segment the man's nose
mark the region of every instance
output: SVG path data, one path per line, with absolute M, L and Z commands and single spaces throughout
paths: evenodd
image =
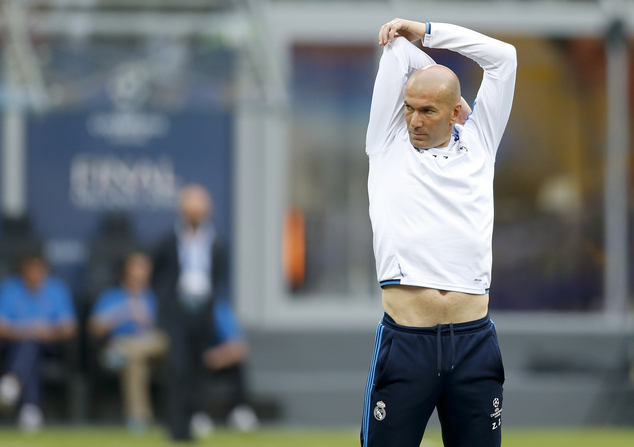
M 424 123 L 423 122 L 422 114 L 416 111 L 412 114 L 412 118 L 410 124 L 413 127 L 422 127 Z

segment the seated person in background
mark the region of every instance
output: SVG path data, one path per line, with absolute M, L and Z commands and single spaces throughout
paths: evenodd
M 72 338 L 76 333 L 77 328 L 76 317 L 70 291 L 61 280 L 49 276 L 46 261 L 38 251 L 23 256 L 19 264 L 19 276 L 12 276 L 3 281 L 0 287 L 0 338 L 8 342 L 8 362 L 6 372 L 0 380 L 0 404 L 6 408 L 12 407 L 20 401 L 21 405 L 18 420 L 20 427 L 28 431 L 37 431 L 44 422 L 40 406 L 40 379 L 39 366 L 42 356 L 53 351 L 55 344 Z
M 248 403 L 247 388 L 244 373 L 244 365 L 248 352 L 248 346 L 242 328 L 228 299 L 220 299 L 214 303 L 213 309 L 216 333 L 216 338 L 213 345 L 204 352 L 203 361 L 206 367 L 211 370 L 216 377 L 226 379 L 232 385 L 232 393 L 230 399 L 232 410 L 229 415 L 228 420 L 229 425 L 241 431 L 250 431 L 258 427 L 259 422 L 255 413 Z
M 156 328 L 157 310 L 156 298 L 149 286 L 152 269 L 152 262 L 146 254 L 136 250 L 125 258 L 121 274 L 121 285 L 107 290 L 99 297 L 92 310 L 88 325 L 90 335 L 96 338 L 108 338 L 103 354 L 104 365 L 109 369 L 120 372 L 120 380 L 127 426 L 134 431 L 144 431 L 153 418 L 149 392 L 150 384 L 150 361 L 164 355 L 168 348 L 168 340 L 165 334 Z

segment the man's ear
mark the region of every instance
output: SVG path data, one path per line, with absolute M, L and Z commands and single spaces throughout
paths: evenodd
M 462 109 L 462 104 L 458 103 L 454 105 L 451 116 L 450 121 L 452 125 L 457 123 L 459 124 L 463 124 L 460 120 L 461 113 Z
M 467 120 L 472 111 L 471 107 L 469 105 L 463 97 L 462 96 L 460 102 L 461 108 L 460 113 L 458 121 L 459 124 L 464 124 Z

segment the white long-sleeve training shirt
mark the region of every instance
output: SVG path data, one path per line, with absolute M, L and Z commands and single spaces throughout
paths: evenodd
M 472 113 L 464 126 L 457 125 L 448 147 L 417 150 L 411 145 L 404 116 L 405 83 L 416 70 L 434 62 L 429 56 L 401 36 L 385 46 L 375 83 L 365 147 L 370 161 L 368 185 L 374 249 L 378 279 L 381 284 L 399 284 L 478 294 L 486 293 L 490 287 L 492 255 L 491 245 L 493 225 L 493 184 L 495 155 L 511 111 L 517 65 L 515 48 L 511 45 L 455 25 L 430 23 L 423 41 L 424 47 L 448 49 L 459 53 L 477 62 L 484 71 L 483 80 L 474 103 Z

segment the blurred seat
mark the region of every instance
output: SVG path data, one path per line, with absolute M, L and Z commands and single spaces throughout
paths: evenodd
M 83 358 L 83 368 L 86 374 L 87 384 L 86 407 L 86 417 L 92 421 L 122 422 L 120 395 L 117 374 L 102 367 L 99 357 L 104 347 L 104 340 L 96 340 L 88 335 L 86 329 L 89 314 L 96 300 L 102 292 L 118 283 L 123 260 L 129 252 L 143 248 L 131 227 L 130 220 L 126 214 L 116 213 L 110 213 L 103 216 L 98 233 L 89 244 L 89 253 L 80 309 L 79 308 Z
M 0 280 L 14 272 L 18 262 L 25 253 L 39 251 L 42 247 L 42 241 L 33 231 L 29 217 L 25 216 L 17 217 L 2 216 L 0 228 Z
M 142 248 L 136 236 L 132 230 L 129 219 L 126 214 L 106 214 L 103 218 L 99 232 L 89 245 L 89 255 L 85 286 L 85 292 L 89 302 L 93 303 L 102 291 L 118 282 L 118 275 L 121 265 L 122 259 L 131 251 Z
M 79 376 L 79 342 L 76 338 L 60 344 L 44 358 L 41 365 L 42 389 L 44 396 L 44 410 L 47 421 L 58 421 L 66 419 L 73 413 L 72 409 L 75 404 L 76 394 L 74 386 Z M 42 252 L 43 240 L 33 229 L 29 215 L 18 217 L 3 216 L 0 225 L 0 281 L 10 275 L 17 273 L 18 263 L 27 253 Z M 6 343 L 0 339 L 0 371 L 4 371 L 6 360 Z

